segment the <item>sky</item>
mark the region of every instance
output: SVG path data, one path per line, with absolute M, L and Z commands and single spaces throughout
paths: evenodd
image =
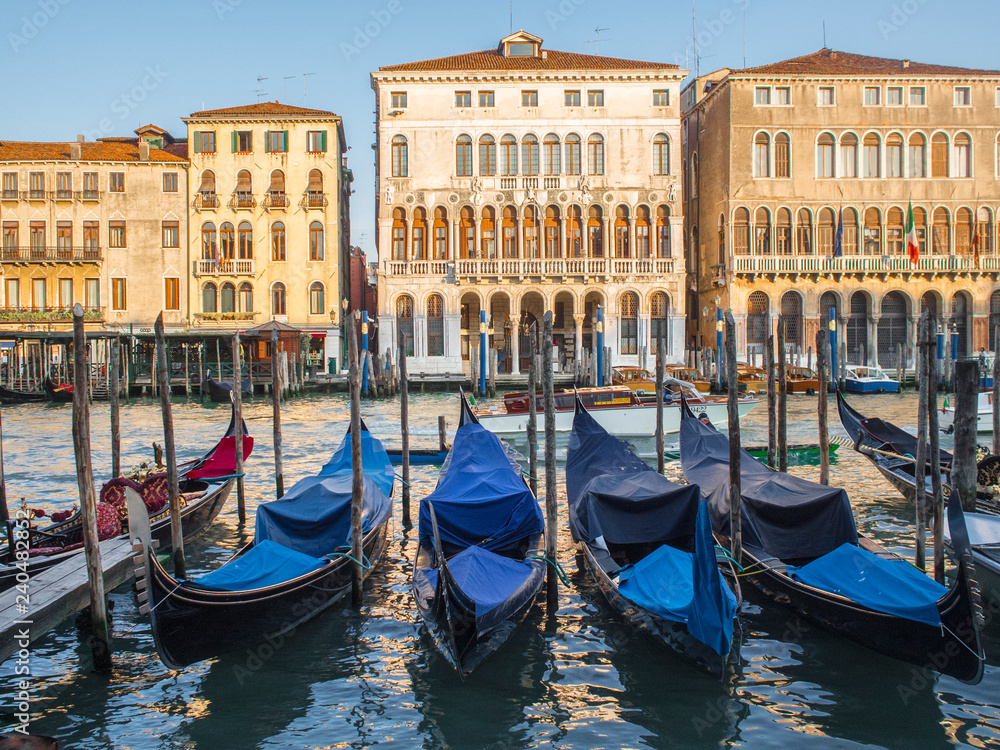
M 134 128 L 152 122 L 180 137 L 187 132 L 180 118 L 199 110 L 254 103 L 259 99 L 329 110 L 343 117 L 355 190 L 352 200 L 352 241 L 374 258 L 374 99 L 369 74 L 378 67 L 495 47 L 514 25 L 542 37 L 546 48 L 583 53 L 597 54 L 677 64 L 693 71 L 696 50 L 701 72 L 729 67 L 755 66 L 817 51 L 825 44 L 841 51 L 972 68 L 1000 69 L 1000 56 L 995 37 L 1000 15 L 998 0 L 840 0 L 836 3 L 801 0 L 696 0 L 692 27 L 692 3 L 663 0 L 393 0 L 270 0 L 25 0 L 0 0 L 0 70 L 4 71 L 0 109 L 0 140 L 69 141 L 81 133 L 88 137 L 132 135 Z

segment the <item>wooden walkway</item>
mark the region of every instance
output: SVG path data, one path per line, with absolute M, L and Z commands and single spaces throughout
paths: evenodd
M 16 641 L 14 637 L 24 630 L 28 631 L 30 642 L 34 642 L 68 618 L 89 605 L 90 597 L 88 578 L 84 555 L 82 550 L 79 554 L 32 577 L 27 583 L 29 602 L 24 611 L 18 608 L 24 606 L 23 594 L 14 588 L 0 594 L 0 664 L 26 645 Z M 126 535 L 100 543 L 102 565 L 104 573 L 105 591 L 109 592 L 133 578 L 134 567 L 131 543 Z

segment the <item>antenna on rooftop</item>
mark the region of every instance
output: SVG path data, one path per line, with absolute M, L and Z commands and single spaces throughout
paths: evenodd
M 827 47 L 826 37 L 825 20 L 822 22 L 823 36 L 823 48 L 826 49 Z
M 510 34 L 513 34 L 513 0 L 510 0 Z
M 609 39 L 600 39 L 599 35 L 601 32 L 609 30 L 609 28 L 595 28 L 594 32 L 595 34 L 595 39 L 586 41 L 585 43 L 594 45 L 594 54 L 597 55 L 597 46 L 599 41 L 609 41 Z
M 283 102 L 287 105 L 287 81 L 296 77 L 297 76 L 287 76 L 283 78 L 284 82 L 284 97 Z
M 744 5 L 743 12 L 743 68 L 746 69 L 746 5 Z
M 261 92 L 260 85 L 262 81 L 270 80 L 266 77 L 257 77 L 257 87 L 256 91 L 257 99 L 257 103 L 259 104 L 262 96 L 267 96 L 267 94 Z
M 696 0 L 692 0 L 692 48 L 694 60 L 695 78 L 697 79 L 699 75 L 699 58 L 697 44 L 696 17 Z
M 307 105 L 307 88 L 306 83 L 307 85 L 306 77 L 309 76 L 315 75 L 315 73 L 302 73 L 304 89 L 304 103 L 303 101 L 304 106 Z

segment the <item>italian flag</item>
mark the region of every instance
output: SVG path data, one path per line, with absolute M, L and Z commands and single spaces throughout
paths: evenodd
M 916 264 L 919 257 L 919 250 L 913 215 L 912 204 L 912 199 L 909 204 L 905 228 L 907 247 L 911 264 Z

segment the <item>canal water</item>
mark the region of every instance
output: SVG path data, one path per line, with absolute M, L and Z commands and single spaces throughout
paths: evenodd
M 974 687 L 884 658 L 809 625 L 744 588 L 749 603 L 741 621 L 739 659 L 722 682 L 699 673 L 622 625 L 576 566 L 568 529 L 560 529 L 560 560 L 570 574 L 571 586 L 560 588 L 559 610 L 550 616 L 540 601 L 508 643 L 464 683 L 432 648 L 418 621 L 408 587 L 416 531 L 401 528 L 398 503 L 389 556 L 369 580 L 362 608 L 338 604 L 276 648 L 226 656 L 173 673 L 158 662 L 147 619 L 139 615 L 128 586 L 112 592 L 114 669 L 110 675 L 93 673 L 71 622 L 32 645 L 30 687 L 34 733 L 59 737 L 67 748 L 240 748 L 356 748 L 390 745 L 403 748 L 656 748 L 734 746 L 939 748 L 951 743 L 976 747 L 1000 746 L 1000 626 L 988 625 L 985 643 L 988 663 L 984 680 Z M 74 504 L 75 478 L 68 406 L 27 405 L 3 409 L 3 437 L 8 495 L 12 508 L 23 495 L 31 507 L 64 508 Z M 349 410 L 344 395 L 314 395 L 288 401 L 282 414 L 286 484 L 318 471 L 344 436 Z M 849 490 L 860 529 L 912 558 L 912 511 L 863 458 L 840 448 L 830 478 Z M 260 396 L 246 405 L 247 422 L 258 443 L 246 466 L 249 519 L 257 504 L 273 498 L 270 404 Z M 208 572 L 253 536 L 252 523 L 239 527 L 234 498 L 211 529 L 186 548 L 190 574 Z M 194 457 L 225 430 L 230 410 L 181 399 L 174 409 L 179 458 Z M 158 403 L 143 399 L 122 407 L 124 467 L 150 458 L 150 443 L 162 439 Z M 439 413 L 457 423 L 458 398 L 454 393 L 412 396 L 410 420 L 414 447 L 435 446 Z M 915 397 L 910 394 L 855 397 L 859 409 L 907 426 L 915 421 Z M 789 443 L 816 441 L 816 397 L 789 397 Z M 388 445 L 399 444 L 398 401 L 364 403 L 367 426 Z M 108 407 L 95 402 L 92 412 L 94 463 L 98 483 L 109 471 Z M 13 721 L 14 661 L 0 666 L 0 710 L 7 727 Z M 766 412 L 760 406 L 744 420 L 744 443 L 766 443 Z M 414 467 L 414 503 L 434 487 L 437 468 Z M 794 467 L 793 472 L 818 480 L 818 465 Z M 564 504 L 564 478 L 560 467 L 560 496 Z

